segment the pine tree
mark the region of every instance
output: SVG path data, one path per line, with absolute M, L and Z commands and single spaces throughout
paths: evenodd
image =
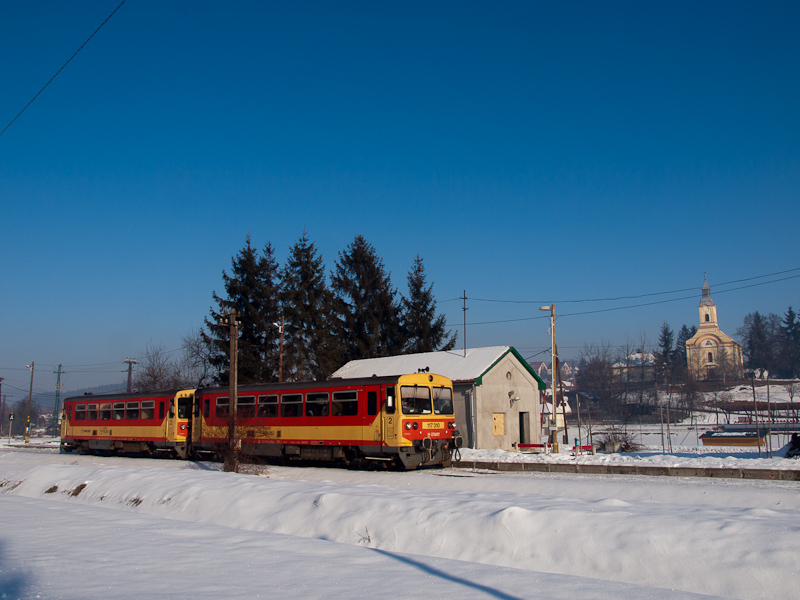
M 757 311 L 745 316 L 743 326 L 737 330 L 737 334 L 742 340 L 743 352 L 747 359 L 747 365 L 752 369 L 760 369 L 773 370 L 775 361 L 775 323 L 777 317 L 771 314 L 765 317 Z
M 284 357 L 283 380 L 299 380 L 322 379 L 330 375 L 338 366 L 335 353 L 337 349 L 332 334 L 332 316 L 333 297 L 326 283 L 324 263 L 315 246 L 304 231 L 302 237 L 292 247 L 282 274 L 282 303 L 285 326 L 284 333 Z
M 684 324 L 679 331 L 677 337 L 675 347 L 675 361 L 674 359 L 675 372 L 679 379 L 685 380 L 688 373 L 688 368 L 686 342 L 694 336 L 697 332 L 697 327 L 693 325 L 689 328 Z
M 447 336 L 445 315 L 436 316 L 436 303 L 432 290 L 433 284 L 426 286 L 426 279 L 422 257 L 417 255 L 412 269 L 408 274 L 408 283 L 409 297 L 402 300 L 403 309 L 402 320 L 403 333 L 406 340 L 404 351 L 410 353 L 432 352 L 440 350 L 449 351 L 455 346 L 457 334 Z
M 790 305 L 780 325 L 779 342 L 779 365 L 780 373 L 783 377 L 796 378 L 800 372 L 800 320 Z
M 211 360 L 218 372 L 216 379 L 219 383 L 227 384 L 229 377 L 229 327 L 219 324 L 220 316 L 235 307 L 240 321 L 238 347 L 238 384 L 276 380 L 277 360 L 276 332 L 272 324 L 279 316 L 277 287 L 278 281 L 277 265 L 271 244 L 266 244 L 263 257 L 253 248 L 249 234 L 244 248 L 233 258 L 231 276 L 223 270 L 224 298 L 213 291 L 212 296 L 218 307 L 205 321 L 207 332 L 203 331 L 203 338 L 211 350 Z
M 658 351 L 656 354 L 656 368 L 662 381 L 667 382 L 672 381 L 675 360 L 674 341 L 674 334 L 665 320 L 661 328 L 658 343 Z
M 343 351 L 342 361 L 357 359 L 392 356 L 401 352 L 404 344 L 399 318 L 400 312 L 396 298 L 396 290 L 392 287 L 389 274 L 385 272 L 383 262 L 377 255 L 373 246 L 367 242 L 363 236 L 357 235 L 354 240 L 339 256 L 331 280 L 334 293 L 337 318 L 337 331 Z

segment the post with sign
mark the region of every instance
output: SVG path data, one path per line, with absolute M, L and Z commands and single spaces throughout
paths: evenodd
M 9 418 L 9 444 L 11 443 L 13 435 L 13 429 L 14 413 L 10 413 Z

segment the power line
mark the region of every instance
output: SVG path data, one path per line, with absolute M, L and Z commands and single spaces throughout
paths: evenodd
M 563 313 L 559 315 L 559 318 L 609 312 L 680 301 L 696 298 L 696 294 L 692 295 L 638 304 L 570 313 Z M 793 279 L 800 278 L 799 274 L 768 281 L 722 290 L 715 290 L 714 294 L 716 295 Z M 467 323 L 467 325 L 480 325 L 497 324 L 535 320 L 542 319 L 546 319 L 549 317 L 536 315 L 535 317 L 526 317 L 511 319 Z M 798 271 L 800 268 L 780 272 L 769 275 L 765 275 L 729 282 L 719 285 L 729 285 L 733 283 L 752 280 L 779 274 Z M 643 294 L 631 298 L 644 297 L 658 294 Z M 572 302 L 584 302 L 591 300 L 575 301 L 562 300 L 561 303 Z M 446 327 L 456 327 L 456 325 L 447 324 Z M 659 294 L 676 293 L 674 292 L 663 292 Z M 533 303 L 526 300 L 524 303 Z
M 0 133 L 1 137 L 10 127 L 62 71 L 83 48 L 116 12 L 124 4 L 126 0 L 122 0 L 120 3 L 97 28 L 83 43 L 50 79 L 9 123 Z
M 697 290 L 696 286 L 688 288 L 684 288 L 675 290 L 634 295 L 603 298 L 596 298 L 571 300 L 567 299 L 555 300 L 553 302 L 562 304 L 567 303 L 601 302 L 634 299 L 656 296 L 674 294 Z M 718 288 L 738 283 L 771 277 L 788 273 L 800 271 L 800 267 L 763 275 L 762 275 L 715 284 L 715 293 L 719 293 L 732 290 L 719 290 Z M 470 300 L 495 303 L 528 304 L 543 304 L 551 301 L 537 300 L 513 300 L 470 298 Z M 779 281 L 792 278 L 792 277 L 776 280 L 774 281 Z M 678 298 L 674 300 L 680 300 L 686 298 Z M 733 289 L 744 289 L 741 287 Z

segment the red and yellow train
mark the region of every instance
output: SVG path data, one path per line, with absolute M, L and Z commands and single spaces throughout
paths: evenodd
M 237 431 L 243 454 L 265 458 L 347 462 L 356 464 L 381 463 L 412 469 L 422 465 L 449 465 L 454 451 L 462 445 L 462 439 L 455 427 L 452 383 L 447 377 L 426 373 L 399 376 L 284 383 L 257 384 L 238 386 L 235 410 Z M 228 442 L 228 430 L 232 407 L 230 389 L 225 387 L 208 387 L 191 390 L 73 397 L 65 400 L 61 431 L 62 449 L 66 451 L 172 454 L 184 459 L 221 453 Z

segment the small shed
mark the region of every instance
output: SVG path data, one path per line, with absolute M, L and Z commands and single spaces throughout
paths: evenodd
M 516 443 L 541 444 L 541 393 L 547 386 L 536 372 L 511 345 L 468 349 L 464 351 L 431 352 L 351 361 L 335 372 L 332 377 L 353 378 L 427 372 L 443 375 L 453 380 L 456 425 L 464 437 L 465 444 L 471 448 L 513 450 Z

